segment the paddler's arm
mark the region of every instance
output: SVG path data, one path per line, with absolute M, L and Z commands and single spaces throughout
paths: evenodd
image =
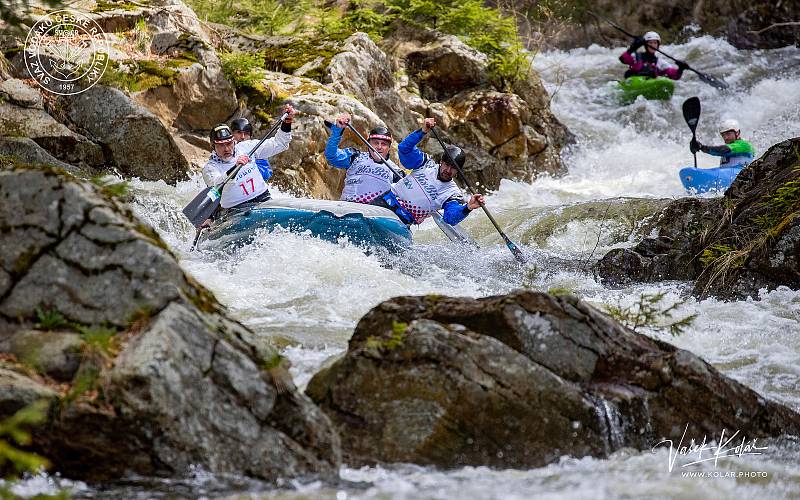
M 344 150 L 338 148 L 343 132 L 350 120 L 350 114 L 343 113 L 336 118 L 335 123 L 331 125 L 331 135 L 327 141 L 324 154 L 327 162 L 335 168 L 347 169 L 351 165 L 353 160 L 358 153 L 358 151 L 352 148 L 348 148 Z
M 425 118 L 423 121 L 423 127 L 415 131 L 410 134 L 398 144 L 398 156 L 403 167 L 410 170 L 415 170 L 419 168 L 427 162 L 428 156 L 419 149 L 417 145 L 435 125 L 435 118 Z

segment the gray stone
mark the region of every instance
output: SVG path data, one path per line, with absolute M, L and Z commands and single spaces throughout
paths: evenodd
M 23 107 L 0 101 L 0 136 L 31 139 L 58 159 L 70 164 L 94 167 L 101 165 L 104 161 L 102 149 L 84 136 L 76 133 L 57 121 L 43 110 Z
M 0 98 L 4 98 L 8 100 L 12 103 L 23 107 L 32 108 L 43 110 L 43 102 L 41 94 L 35 89 L 25 84 L 22 80 L 16 79 L 9 79 L 0 82 Z
M 519 291 L 507 295 L 477 299 L 439 297 L 397 297 L 375 307 L 359 321 L 344 356 L 316 373 L 305 392 L 328 414 L 340 431 L 344 456 L 350 466 L 398 461 L 447 467 L 470 465 L 510 468 L 541 467 L 566 455 L 603 457 L 625 446 L 647 451 L 664 437 L 678 438 L 688 422 L 687 439 L 717 434 L 722 428 L 737 429 L 748 439 L 796 434 L 800 429 L 800 413 L 766 399 L 726 376 L 692 353 L 634 332 L 575 297 Z
M 80 176 L 85 175 L 85 171 L 76 167 L 61 161 L 54 157 L 34 141 L 26 137 L 0 137 L 0 155 L 5 155 L 13 157 L 25 163 L 47 165 L 63 169 L 71 174 Z
M 139 221 L 121 204 L 104 196 L 96 186 L 47 170 L 14 170 L 0 170 L 0 306 L 0 353 L 16 353 L 20 360 L 47 375 L 63 381 L 58 409 L 35 434 L 32 446 L 53 462 L 55 471 L 76 479 L 107 480 L 131 475 L 180 475 L 193 463 L 215 473 L 234 473 L 271 480 L 299 477 L 334 478 L 340 464 L 340 444 L 329 420 L 308 398 L 297 392 L 279 352 L 240 324 L 225 317 L 223 307 L 183 271 L 155 232 Z M 8 375 L 0 368 L 0 409 L 14 410 L 49 393 L 24 375 Z M 71 333 L 31 331 L 39 320 L 37 311 L 61 314 L 83 337 Z
M 5 351 L 15 355 L 22 363 L 33 368 L 39 373 L 46 375 L 58 381 L 70 381 L 78 370 L 80 364 L 82 340 L 78 334 L 67 332 L 53 332 L 34 330 L 20 330 L 5 341 L 0 342 L 0 351 Z
M 69 118 L 102 145 L 110 156 L 109 160 L 127 177 L 138 177 L 144 180 L 163 180 L 170 183 L 187 178 L 188 164 L 169 132 L 156 116 L 118 90 L 100 85 L 96 85 L 86 91 L 70 97 L 66 108 Z
M 33 380 L 18 372 L 10 369 L 4 363 L 0 363 L 0 422 L 11 416 L 18 411 L 38 401 L 45 400 L 53 401 L 57 396 L 56 392 L 42 384 Z

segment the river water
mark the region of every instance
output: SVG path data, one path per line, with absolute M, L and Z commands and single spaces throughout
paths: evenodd
M 690 283 L 666 282 L 615 290 L 606 288 L 591 275 L 589 265 L 610 249 L 634 244 L 642 215 L 665 200 L 684 196 L 676 171 L 693 162 L 687 146 L 691 135 L 681 115 L 681 104 L 688 96 L 700 96 L 703 108 L 697 134 L 701 143 L 721 143 L 715 127 L 721 118 L 737 118 L 741 124 L 743 137 L 754 143 L 758 156 L 774 143 L 797 135 L 800 121 L 800 50 L 793 48 L 765 51 L 739 51 L 720 39 L 699 36 L 682 45 L 666 45 L 661 49 L 729 82 L 733 89 L 722 94 L 687 71 L 670 102 L 639 100 L 627 106 L 618 106 L 613 82 L 626 68 L 616 60 L 622 50 L 597 47 L 537 54 L 534 63 L 552 97 L 552 110 L 575 135 L 577 142 L 562 154 L 570 173 L 557 178 L 543 177 L 530 184 L 504 180 L 487 204 L 508 234 L 536 263 L 525 268 L 518 267 L 484 215 L 476 212 L 463 224 L 483 248 L 474 253 L 449 245 L 431 223 L 416 231 L 414 253 L 400 257 L 368 255 L 344 240 L 337 245 L 290 233 L 260 234 L 254 243 L 226 256 L 189 252 L 192 232 L 179 211 L 203 185 L 199 176 L 175 188 L 161 183 L 134 182 L 136 213 L 156 227 L 181 260 L 182 267 L 215 293 L 232 315 L 262 335 L 272 338 L 292 361 L 295 380 L 303 387 L 325 359 L 343 351 L 357 320 L 373 306 L 393 296 L 433 293 L 475 297 L 508 292 L 521 287 L 544 291 L 565 288 L 599 305 L 631 306 L 644 294 L 664 293 L 664 306 L 682 300 L 675 317 L 698 314 L 687 332 L 676 338 L 656 329 L 642 331 L 700 355 L 729 376 L 778 401 L 800 411 L 800 292 L 778 289 L 753 300 L 726 303 L 712 299 L 699 302 L 687 295 Z M 47 476 L 32 478 L 17 487 L 20 494 L 50 491 L 58 484 L 78 496 L 153 497 L 169 494 L 189 497 L 250 495 L 261 498 L 504 498 L 605 498 L 800 497 L 800 440 L 787 437 L 760 444 L 769 448 L 761 454 L 681 469 L 681 458 L 670 473 L 668 450 L 662 447 L 655 453 L 622 449 L 606 459 L 563 457 L 559 463 L 533 470 L 496 470 L 470 467 L 448 471 L 407 465 L 341 469 L 341 484 L 289 482 L 279 488 L 238 477 L 219 477 L 194 468 L 183 479 L 167 481 L 134 479 L 122 485 L 90 486 Z M 720 477 L 682 477 L 687 469 Z M 716 159 L 700 154 L 699 166 L 714 166 Z

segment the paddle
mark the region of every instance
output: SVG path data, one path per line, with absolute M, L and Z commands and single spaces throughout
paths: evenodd
M 526 260 L 519 249 L 508 237 L 502 230 L 494 218 L 488 210 L 483 204 L 479 204 L 485 213 L 505 242 L 506 245 L 514 256 L 520 263 L 525 264 Z M 438 134 L 435 128 L 431 128 L 431 131 L 443 150 L 444 154 L 446 157 L 449 164 L 455 167 L 465 185 L 471 194 L 476 194 L 476 192 L 466 177 L 461 167 L 457 164 L 448 151 Z
M 216 186 L 209 186 L 202 191 L 183 209 L 183 213 L 198 230 L 198 232 L 195 238 L 195 244 L 199 236 L 199 232 L 203 229 L 199 226 L 212 215 L 216 211 L 220 204 L 221 200 L 221 194 L 226 183 L 235 177 L 242 165 L 239 165 L 229 174 L 223 182 Z M 248 156 L 252 156 L 260 148 L 264 141 L 274 134 L 284 119 L 288 117 L 288 113 L 284 113 L 276 122 L 266 135 L 263 137 L 249 153 Z
M 696 130 L 701 111 L 700 101 L 698 97 L 689 97 L 682 105 L 683 116 L 692 133 L 692 140 L 696 142 Z M 694 158 L 694 168 L 697 168 L 696 152 L 693 152 Z
M 460 229 L 446 223 L 438 212 L 433 212 L 432 217 L 436 224 L 448 238 L 451 242 L 465 243 L 478 248 L 478 244 L 464 232 Z M 383 164 L 387 166 L 392 172 L 394 176 L 393 182 L 395 182 L 401 179 L 406 175 L 390 160 L 386 159 L 348 122 L 347 128 L 353 132 L 368 148 L 372 152 L 374 156 L 380 158 Z M 325 127 L 330 128 L 334 123 L 324 120 Z
M 685 62 L 665 53 L 659 49 L 654 49 L 658 52 L 670 59 L 676 62 L 681 62 L 686 65 L 686 68 L 697 74 L 702 81 L 720 90 L 724 90 L 729 88 L 729 84 L 720 78 L 714 76 L 697 70 L 689 66 Z M 637 36 L 628 32 L 618 25 L 608 19 L 593 12 L 587 10 L 587 12 L 599 19 L 606 22 L 627 36 L 635 39 Z

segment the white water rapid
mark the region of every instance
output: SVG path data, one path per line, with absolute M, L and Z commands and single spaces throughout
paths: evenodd
M 681 45 L 665 45 L 661 49 L 731 83 L 731 91 L 722 94 L 687 71 L 669 102 L 639 100 L 625 107 L 616 104 L 613 82 L 626 68 L 616 60 L 624 49 L 595 47 L 537 54 L 534 63 L 552 97 L 552 110 L 576 137 L 576 143 L 562 154 L 570 173 L 558 178 L 543 177 L 530 184 L 505 180 L 487 203 L 510 237 L 537 261 L 535 269 L 520 270 L 484 215 L 475 211 L 464 224 L 483 246 L 476 254 L 448 245 L 432 223 L 416 232 L 414 253 L 396 259 L 369 255 L 343 241 L 339 246 L 290 233 L 259 234 L 255 242 L 227 256 L 188 251 L 193 233 L 179 211 L 202 186 L 199 176 L 174 188 L 161 183 L 134 182 L 136 213 L 155 227 L 180 258 L 183 268 L 216 294 L 232 315 L 262 335 L 273 337 L 292 361 L 294 378 L 304 385 L 327 357 L 342 352 L 358 319 L 377 303 L 394 296 L 434 293 L 477 297 L 506 292 L 523 286 L 539 290 L 567 288 L 597 304 L 632 305 L 642 293 L 666 292 L 665 304 L 684 299 L 676 316 L 699 315 L 686 333 L 676 338 L 658 332 L 645 332 L 694 352 L 737 380 L 767 396 L 800 411 L 800 292 L 782 289 L 762 294 L 758 300 L 727 302 L 687 298 L 688 283 L 667 282 L 611 291 L 582 270 L 611 248 L 633 244 L 632 232 L 637 224 L 613 210 L 572 218 L 580 204 L 627 197 L 650 200 L 685 196 L 676 172 L 693 161 L 687 147 L 691 136 L 681 114 L 681 104 L 688 96 L 700 96 L 703 108 L 697 134 L 700 142 L 719 143 L 716 125 L 722 117 L 736 118 L 760 155 L 772 144 L 800 134 L 800 52 L 797 48 L 757 51 L 736 50 L 724 40 L 701 36 Z M 606 459 L 564 457 L 560 462 L 535 470 L 497 470 L 470 467 L 448 471 L 415 466 L 342 468 L 342 485 L 288 484 L 279 493 L 254 481 L 216 477 L 194 469 L 184 481 L 150 482 L 113 488 L 103 493 L 122 498 L 149 497 L 180 487 L 189 496 L 221 496 L 245 492 L 262 498 L 395 498 L 399 499 L 502 498 L 696 498 L 719 497 L 783 498 L 800 495 L 800 441 L 786 438 L 763 443 L 769 448 L 760 456 L 729 459 L 690 469 L 718 475 L 709 479 L 682 477 L 681 458 L 670 473 L 668 450 L 662 447 L 655 453 L 622 449 Z M 53 479 L 32 479 L 17 487 L 47 491 Z M 85 485 L 66 482 L 76 495 L 98 493 Z M 699 166 L 714 166 L 716 159 L 699 154 Z M 766 474 L 740 477 L 739 472 Z

